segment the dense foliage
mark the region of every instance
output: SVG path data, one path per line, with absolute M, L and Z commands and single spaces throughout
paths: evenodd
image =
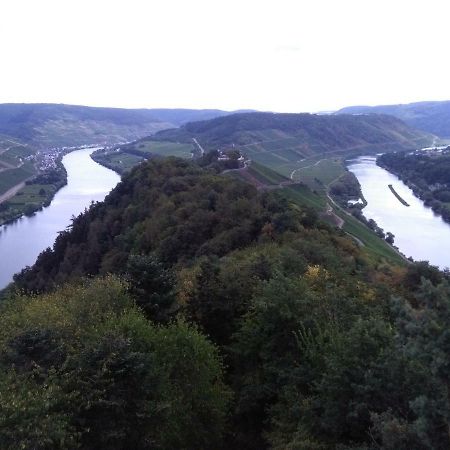
M 26 269 L 15 279 L 20 287 L 33 292 L 50 289 L 55 283 L 60 283 L 75 275 L 95 275 L 99 273 L 117 272 L 123 269 L 130 253 L 154 253 L 161 262 L 167 265 L 186 262 L 198 257 L 213 255 L 220 257 L 235 249 L 244 247 L 255 241 L 263 234 L 270 236 L 297 226 L 294 217 L 297 213 L 282 207 L 273 195 L 259 195 L 254 187 L 218 176 L 191 163 L 178 159 L 156 159 L 139 167 L 123 180 L 106 199 L 104 203 L 94 205 L 85 213 L 74 219 L 71 228 L 59 235 L 52 250 L 48 249 L 40 255 L 35 266 Z
M 0 340 L 0 445 L 2 449 L 97 448 L 119 449 L 140 448 L 164 449 L 195 448 L 212 448 L 220 443 L 229 395 L 228 390 L 221 381 L 222 366 L 216 350 L 197 330 L 183 322 L 176 322 L 164 328 L 151 325 L 136 308 L 127 293 L 125 284 L 117 279 L 109 277 L 75 286 L 67 286 L 49 295 L 37 298 L 20 296 L 2 305 Z
M 354 200 L 356 201 L 361 199 L 362 195 L 361 188 L 358 180 L 355 175 L 351 172 L 347 170 L 343 175 L 330 185 L 330 193 L 337 202 L 342 206 L 346 208 L 349 206 L 349 201 Z M 362 203 L 363 206 L 365 203 Z
M 445 221 L 450 222 L 450 151 L 446 150 L 442 153 L 438 153 L 434 152 L 429 154 L 423 152 L 410 154 L 402 152 L 381 155 L 377 160 L 377 164 L 396 174 L 401 179 L 412 189 L 416 196 L 420 198 L 437 213 L 441 215 Z
M 375 266 L 345 234 L 321 223 L 313 210 L 287 201 L 278 193 L 258 193 L 254 188 L 177 159 L 154 160 L 135 168 L 106 199 L 73 220 L 73 224 L 33 266 L 16 277 L 17 294 L 11 291 L 0 315 L 0 441 L 2 448 L 223 449 L 448 449 L 450 424 L 449 367 L 450 288 L 445 274 L 423 262 L 404 268 L 381 264 Z M 32 291 L 53 291 L 34 297 Z M 72 279 L 72 284 L 55 287 Z

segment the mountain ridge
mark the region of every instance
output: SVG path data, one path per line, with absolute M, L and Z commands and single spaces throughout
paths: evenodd
M 336 115 L 345 114 L 386 114 L 394 116 L 402 120 L 409 125 L 415 128 L 446 138 L 450 138 L 450 100 L 448 101 L 427 101 L 404 104 L 366 106 L 349 106 L 341 109 L 335 113 Z
M 383 140 L 381 135 L 376 137 L 368 135 L 369 131 L 375 132 L 389 125 L 394 131 L 403 133 L 406 138 L 417 138 L 421 133 L 413 130 L 400 120 L 384 115 L 365 117 L 360 117 L 352 115 L 321 115 L 306 113 L 285 113 L 251 112 L 230 115 L 203 121 L 190 122 L 176 129 L 163 130 L 155 134 L 151 139 L 160 140 L 179 140 L 192 139 L 193 137 L 205 139 L 205 145 L 246 145 L 260 138 L 259 131 L 274 130 L 280 132 L 274 138 L 283 138 L 282 133 L 292 134 L 297 133 L 304 133 L 304 139 L 315 140 L 319 138 L 325 140 L 336 139 L 335 145 L 339 145 L 339 131 L 346 131 L 347 137 L 353 134 L 355 141 L 370 138 L 369 143 L 377 143 Z M 365 126 L 365 136 L 361 136 L 356 133 L 356 126 Z M 247 133 L 244 137 L 242 132 Z M 389 140 L 385 137 L 384 141 Z
M 5 103 L 0 105 L 0 133 L 14 138 L 23 140 L 39 148 L 43 148 L 55 146 L 70 146 L 103 143 L 110 144 L 138 139 L 163 129 L 177 127 L 191 120 L 200 119 L 206 119 L 220 115 L 230 114 L 231 112 L 214 109 L 139 109 L 96 107 L 90 106 L 44 103 Z

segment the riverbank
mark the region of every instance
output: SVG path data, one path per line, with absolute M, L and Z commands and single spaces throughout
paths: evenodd
M 31 216 L 50 204 L 56 194 L 61 188 L 67 184 L 67 172 L 62 163 L 63 153 L 56 162 L 56 167 L 36 175 L 21 183 L 14 188 L 10 190 L 11 195 L 0 201 L 0 226 L 11 223 L 24 216 Z
M 397 176 L 404 184 L 410 188 L 416 197 L 423 201 L 424 205 L 432 209 L 434 213 L 442 217 L 445 222 L 450 223 L 450 151 L 447 147 L 446 150 L 441 153 L 437 151 L 433 152 L 417 152 L 413 154 L 397 153 L 387 155 L 383 155 L 377 159 L 377 165 Z
M 50 204 L 59 190 L 63 187 L 67 185 L 67 172 L 62 161 L 65 156 L 72 152 L 82 150 L 90 150 L 94 151 L 100 147 L 96 146 L 86 146 L 65 148 L 61 149 L 56 159 L 52 162 L 53 166 L 46 170 L 30 177 L 21 183 L 15 186 L 2 196 L 0 196 L 0 226 L 10 224 L 24 216 L 30 217 Z

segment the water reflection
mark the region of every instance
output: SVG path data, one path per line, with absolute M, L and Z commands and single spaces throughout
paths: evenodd
M 450 266 L 450 225 L 447 224 L 429 208 L 425 207 L 422 201 L 413 195 L 412 191 L 400 180 L 394 175 L 376 165 L 376 158 L 364 156 L 351 161 L 348 166 L 349 170 L 355 174 L 361 184 L 362 192 L 368 203 L 363 212 L 368 219 L 373 218 L 385 232 L 390 231 L 395 235 L 395 244 L 407 257 L 411 256 L 416 260 L 427 260 L 432 264 L 444 268 Z M 408 207 L 402 204 L 388 188 L 391 183 L 396 191 L 410 206 Z

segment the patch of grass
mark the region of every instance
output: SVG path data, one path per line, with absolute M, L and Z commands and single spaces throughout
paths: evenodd
M 273 170 L 256 162 L 252 162 L 249 168 L 247 169 L 250 174 L 263 183 L 271 185 L 276 185 L 284 181 L 288 181 L 288 178 L 287 178 Z
M 406 265 L 406 262 L 399 253 L 398 253 L 387 243 L 382 239 L 375 235 L 375 233 L 354 217 L 348 215 L 339 210 L 335 213 L 340 216 L 345 222 L 343 228 L 344 231 L 354 236 L 364 244 L 364 248 L 368 254 L 377 260 L 381 259 L 391 263 L 402 265 Z
M 326 206 L 326 200 L 325 196 L 319 193 L 314 192 L 305 185 L 298 184 L 300 185 L 293 185 L 285 187 L 281 191 L 284 196 L 289 200 L 295 203 L 302 204 L 316 209 L 320 212 L 324 210 Z
M 294 161 L 297 162 L 303 159 L 304 155 L 299 151 L 294 149 L 287 148 L 289 149 L 284 149 L 277 152 L 277 154 L 281 156 L 290 161 Z
M 141 162 L 146 158 L 121 152 L 116 153 L 110 153 L 105 156 L 105 161 L 108 165 L 110 167 L 117 171 L 117 172 L 122 173 L 130 169 Z
M 24 215 L 30 215 L 39 210 L 44 206 L 48 205 L 53 197 L 57 190 L 57 185 L 49 184 L 44 185 L 40 184 L 30 184 L 32 185 L 27 185 L 14 196 L 4 203 L 0 204 L 0 224 L 16 219 Z
M 34 153 L 30 148 L 25 146 L 20 145 L 18 146 L 12 147 L 0 154 L 0 162 L 6 163 L 6 165 L 18 167 L 21 163 L 23 159 L 33 154 Z
M 27 185 L 8 201 L 9 204 L 13 206 L 19 206 L 31 203 L 37 203 L 41 204 L 45 202 L 49 196 L 53 197 L 53 196 L 56 191 L 56 187 L 53 185 L 47 185 L 33 184 L 31 185 Z
M 8 154 L 8 151 L 0 155 L 0 161 L 4 163 L 8 167 L 12 167 L 10 166 L 16 167 L 20 165 L 20 163 L 19 159 L 15 157 Z
M 303 168 L 296 171 L 293 177 L 296 180 L 301 181 L 314 189 L 319 181 L 319 184 L 328 185 L 345 173 L 345 169 L 340 159 L 324 159 L 317 162 L 308 167 Z
M 261 153 L 256 153 L 252 155 L 251 154 L 251 159 L 257 162 L 275 170 L 281 166 L 282 165 L 286 164 L 286 159 L 281 158 L 274 153 L 264 152 L 259 152 Z
M 13 187 L 29 178 L 33 174 L 35 173 L 34 167 L 30 164 L 25 164 L 19 168 L 10 169 L 0 172 L 0 194 L 4 193 Z
M 191 151 L 194 150 L 194 145 L 189 143 L 176 143 L 165 141 L 152 141 L 143 140 L 125 145 L 119 149 L 95 152 L 92 159 L 121 174 L 128 171 L 141 162 L 149 158 L 153 155 L 166 156 L 173 156 L 191 159 L 192 155 Z
M 133 147 L 140 152 L 151 154 L 155 154 L 163 156 L 175 156 L 183 158 L 192 158 L 192 153 L 191 153 L 194 149 L 194 145 L 187 143 L 179 143 L 160 141 L 141 141 L 136 143 L 135 143 Z M 128 148 L 124 147 L 123 151 L 126 152 Z
M 2 156 L 7 155 L 8 155 L 14 158 L 24 158 L 32 155 L 35 153 L 30 147 L 23 145 L 17 145 L 13 147 L 12 147 L 8 150 L 2 154 Z

